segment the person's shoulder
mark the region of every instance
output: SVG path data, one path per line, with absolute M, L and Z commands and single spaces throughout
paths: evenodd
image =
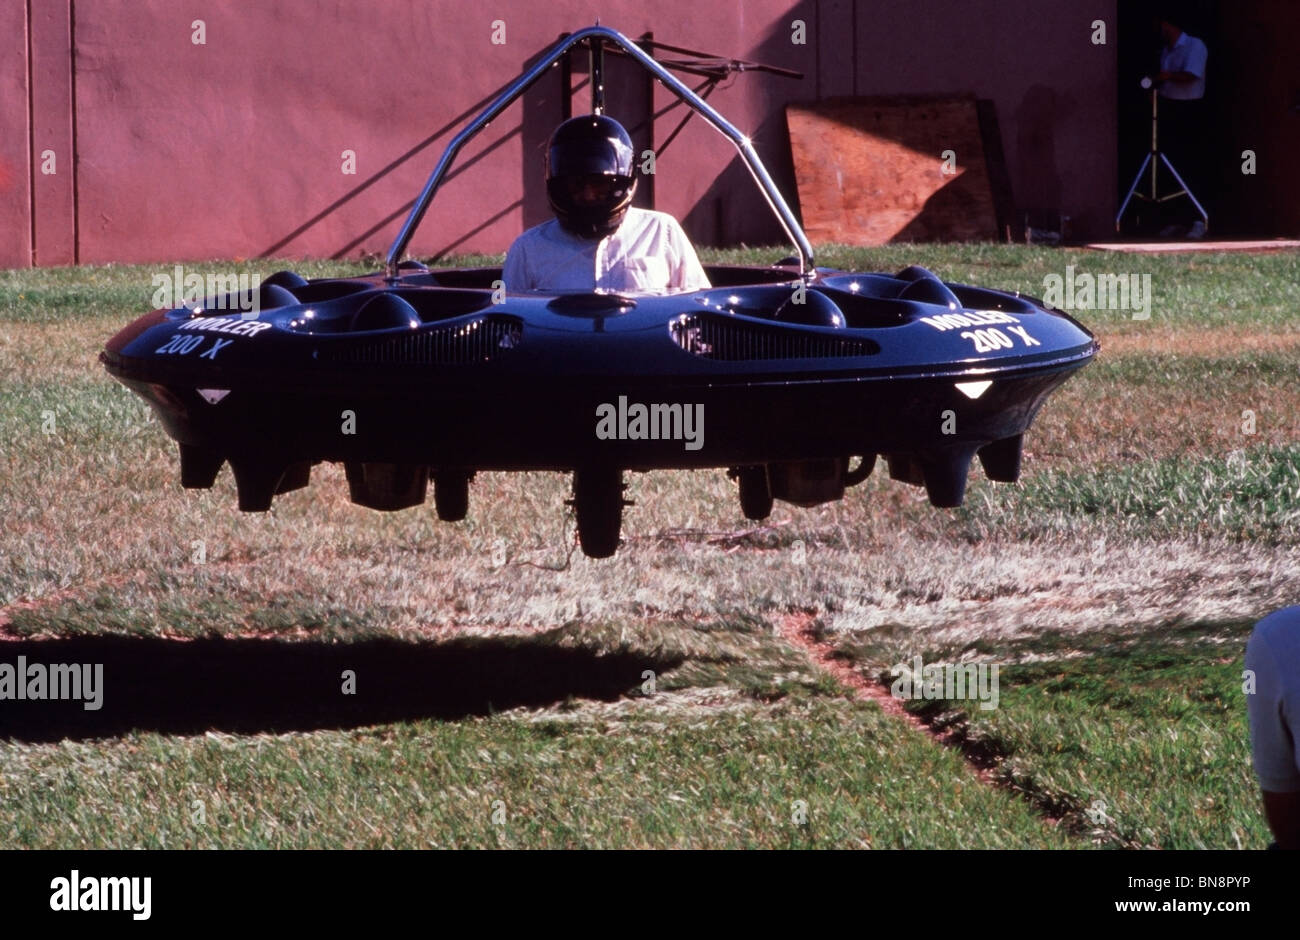
M 537 241 L 553 241 L 556 237 L 556 233 L 562 229 L 557 219 L 552 218 L 526 230 L 515 239 L 515 244 Z
M 1296 644 L 1300 646 L 1300 606 L 1293 606 L 1272 613 L 1257 622 L 1254 628 L 1254 635 L 1262 639 L 1271 647 Z
M 676 218 L 669 213 L 636 207 L 630 207 L 628 211 L 631 223 L 639 230 L 657 230 L 673 238 L 685 238 L 684 231 Z
M 656 224 L 677 225 L 677 220 L 671 214 L 660 211 L 633 206 L 628 209 L 629 215 L 646 222 Z

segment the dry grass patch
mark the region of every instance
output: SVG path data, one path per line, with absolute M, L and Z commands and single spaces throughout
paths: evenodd
M 1263 353 L 1293 353 L 1300 356 L 1300 330 L 1293 329 L 1282 332 L 1241 326 L 1214 329 L 1176 328 L 1165 327 L 1117 331 L 1109 327 L 1099 334 L 1105 356 L 1166 355 L 1217 358 L 1251 356 Z

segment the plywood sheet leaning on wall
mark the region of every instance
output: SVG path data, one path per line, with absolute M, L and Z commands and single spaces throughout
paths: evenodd
M 835 98 L 809 105 L 788 105 L 786 111 L 803 224 L 812 241 L 871 246 L 896 241 L 950 241 L 998 239 L 998 218 L 974 96 Z

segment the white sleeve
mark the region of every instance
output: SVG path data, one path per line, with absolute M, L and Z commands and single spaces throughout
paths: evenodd
M 672 247 L 672 272 L 669 286 L 673 289 L 696 290 L 712 287 L 709 280 L 688 237 L 677 221 L 672 218 L 670 230 L 670 243 Z
M 1273 650 L 1257 628 L 1248 642 L 1244 667 L 1255 675 L 1255 692 L 1246 696 L 1254 767 L 1262 789 L 1271 792 L 1300 792 L 1300 756 L 1297 752 L 1296 728 L 1288 723 L 1288 711 L 1297 712 L 1297 704 L 1286 702 L 1286 663 L 1279 662 Z
M 1203 79 L 1205 75 L 1208 50 L 1203 42 L 1199 41 L 1191 44 L 1187 54 L 1183 70 Z

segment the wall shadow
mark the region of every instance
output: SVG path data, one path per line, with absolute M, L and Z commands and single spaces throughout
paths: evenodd
M 683 227 L 695 244 L 722 247 L 745 243 L 790 245 L 790 252 L 796 252 L 774 212 L 768 208 L 762 191 L 738 152 L 701 196 L 682 221 Z M 801 223 L 788 129 L 783 108 L 765 118 L 752 137 L 760 158 L 777 187 Z M 762 210 L 757 216 L 743 217 L 734 209 L 738 205 L 757 205 Z M 734 149 L 732 143 L 717 135 L 718 146 Z M 748 187 L 751 195 L 737 198 Z
M 490 102 L 493 96 L 489 95 L 472 105 L 405 152 L 359 183 L 346 193 L 256 254 L 260 258 L 273 257 L 296 239 L 401 167 L 406 163 L 426 150 L 434 143 L 456 129 Z M 398 210 L 383 222 L 409 211 L 412 202 L 407 202 L 404 208 Z
M 740 128 L 751 136 L 754 148 L 780 193 L 802 225 L 794 167 L 784 105 L 793 101 L 814 101 L 817 96 L 817 57 L 803 54 L 810 48 L 816 50 L 817 3 L 813 0 L 797 0 L 776 19 L 767 32 L 750 50 L 719 50 L 724 54 L 733 54 L 763 64 L 788 68 L 805 73 L 802 80 L 760 72 L 747 72 L 727 77 L 719 88 L 729 87 L 732 82 L 754 83 L 744 92 L 767 103 L 760 124 L 754 129 Z M 682 220 L 683 227 L 694 243 L 722 247 L 744 244 L 790 244 L 781 225 L 738 152 L 731 159 Z M 792 46 L 789 23 L 800 18 L 812 26 L 811 47 Z M 716 134 L 717 145 L 732 150 L 732 144 Z M 718 106 L 725 118 L 728 109 Z
M 883 96 L 835 96 L 817 101 L 816 111 L 823 124 L 818 133 L 825 134 L 828 125 L 849 130 L 851 141 L 858 132 L 894 144 L 906 151 L 855 152 L 815 145 L 810 160 L 843 158 L 844 181 L 837 197 L 824 178 L 807 181 L 805 191 L 832 200 L 809 220 L 800 205 L 799 216 L 813 241 L 855 241 L 847 235 L 856 222 L 867 237 L 880 236 L 890 243 L 938 241 L 997 240 L 1012 222 L 1013 202 L 1001 152 L 996 118 L 987 102 L 970 96 L 887 95 Z M 938 173 L 944 138 L 927 111 L 931 105 L 945 110 L 969 108 L 970 134 L 959 135 L 958 154 L 976 153 L 981 173 L 971 173 L 967 164 L 949 178 Z M 779 142 L 785 158 L 770 167 L 773 177 L 794 173 L 789 127 L 783 113 L 769 117 L 759 134 Z M 739 157 L 732 162 L 709 195 L 718 204 L 726 187 L 750 175 Z M 717 208 L 712 221 L 704 211 L 694 222 L 707 231 L 711 222 L 719 245 L 736 239 L 722 227 L 726 216 Z M 1048 171 L 1059 194 L 1060 182 L 1051 151 L 1054 145 L 1050 124 L 1040 148 L 1049 154 Z M 912 108 L 915 114 L 906 120 L 881 120 L 881 114 L 905 106 Z M 772 214 L 771 239 L 785 241 L 783 231 Z M 1072 102 L 1053 101 L 1067 113 L 1074 108 Z M 888 167 L 894 175 L 887 179 L 877 164 Z M 882 190 L 889 195 L 878 201 L 871 193 Z M 833 222 L 835 235 L 826 235 Z
M 572 92 L 564 87 L 562 67 L 547 70 L 502 116 L 520 107 L 519 122 L 472 157 L 453 166 L 443 184 L 471 168 L 508 141 L 519 140 L 522 199 L 511 200 L 507 194 L 486 194 L 483 219 L 467 219 L 463 231 L 449 233 L 434 258 L 462 249 L 464 243 L 516 210 L 522 210 L 522 230 L 552 218 L 544 180 L 545 145 L 552 131 L 564 118 L 566 97 L 571 94 L 571 113 L 585 113 L 590 107 L 585 51 L 572 54 Z M 755 213 L 736 210 L 753 202 L 743 190 L 755 185 L 743 163 L 736 157 L 708 189 L 684 221 L 688 232 L 704 243 L 720 244 L 784 239 L 776 218 L 755 218 Z M 500 88 L 474 103 L 394 159 L 257 252 L 256 257 L 267 258 L 281 254 L 298 239 L 419 156 L 435 157 L 434 144 L 443 146 L 499 93 Z M 654 131 L 665 129 L 649 120 L 653 106 L 653 85 L 639 66 L 620 56 L 606 53 L 606 111 L 628 126 L 638 153 L 664 142 L 654 140 Z M 783 113 L 779 107 L 767 115 L 754 137 L 762 159 L 792 207 L 796 202 L 793 168 Z M 333 250 L 329 257 L 342 258 L 406 216 L 415 200 L 407 199 L 387 210 L 376 213 L 373 221 Z M 779 25 L 750 53 L 736 52 L 754 60 L 781 63 L 790 56 L 788 33 Z M 646 176 L 638 187 L 636 204 L 654 208 L 656 178 Z M 727 79 L 748 82 L 791 81 L 756 73 Z M 812 0 L 800 0 L 789 13 L 811 17 Z M 537 63 L 545 49 L 539 49 L 520 64 L 520 73 Z M 678 123 L 662 109 L 655 117 Z M 731 147 L 719 137 L 719 146 Z
M 549 216 L 541 159 L 546 141 L 559 119 L 560 69 L 548 71 L 503 113 L 503 117 L 522 106 L 522 116 L 518 125 L 501 134 L 488 146 L 467 159 L 462 155 L 443 179 L 442 186 L 474 167 L 517 135 L 521 138 L 523 154 L 523 197 L 497 209 L 487 200 L 484 207 L 496 210 L 484 224 L 470 219 L 470 228 L 450 241 L 435 257 L 448 253 L 521 205 L 528 225 Z M 436 144 L 446 145 L 467 122 L 486 107 L 502 90 L 496 89 L 465 109 L 415 145 L 360 182 L 344 194 L 257 253 L 258 258 L 274 257 L 294 241 Z M 385 228 L 405 218 L 416 200 L 412 197 L 380 217 L 371 225 L 333 251 L 329 257 L 339 260 Z M 540 50 L 522 63 L 519 72 L 524 72 L 538 61 L 545 50 Z M 429 163 L 424 179 L 432 172 L 434 163 Z

